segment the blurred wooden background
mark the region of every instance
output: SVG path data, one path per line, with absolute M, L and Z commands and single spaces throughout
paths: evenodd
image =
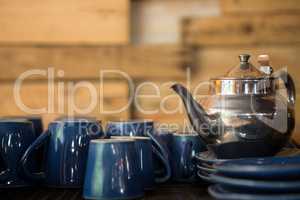
M 31 69 L 47 70 L 51 66 L 55 71 L 53 99 L 48 98 L 49 90 L 47 76 L 31 76 L 24 81 L 20 94 L 24 104 L 32 108 L 47 107 L 50 101 L 54 103 L 53 107 L 47 109 L 51 113 L 43 115 L 46 124 L 59 115 L 70 113 L 68 109 L 71 102 L 84 110 L 94 97 L 85 86 L 70 92 L 69 85 L 84 84 L 92 85 L 96 90 L 97 103 L 87 115 L 93 115 L 105 121 L 111 120 L 122 120 L 140 118 L 153 119 L 158 122 L 179 125 L 179 129 L 188 125 L 180 100 L 173 94 L 169 87 L 174 82 L 186 83 L 188 75 L 192 78 L 191 87 L 214 76 L 221 75 L 238 63 L 237 56 L 241 53 L 252 53 L 252 62 L 256 64 L 256 55 L 269 53 L 272 66 L 276 69 L 286 67 L 297 83 L 297 92 L 300 93 L 300 81 L 298 73 L 300 73 L 300 0 L 130 0 L 91 0 L 87 1 L 51 0 L 40 1 L 32 0 L 21 2 L 14 0 L 0 0 L 0 107 L 0 116 L 27 114 L 16 105 L 13 89 L 16 79 L 24 72 Z M 128 74 L 135 87 L 130 91 L 130 84 L 121 74 L 107 73 L 103 81 L 99 80 L 100 70 L 119 70 Z M 300 102 L 297 102 L 297 132 L 300 132 Z M 206 86 L 199 90 L 199 95 L 206 95 Z M 126 108 L 112 114 L 104 111 L 115 110 Z M 156 88 L 144 82 L 156 83 Z M 75 110 L 72 114 L 78 114 Z

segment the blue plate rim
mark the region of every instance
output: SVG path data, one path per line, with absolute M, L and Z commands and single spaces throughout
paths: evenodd
M 277 181 L 271 180 L 273 181 L 263 180 L 255 180 L 249 179 L 235 178 L 223 176 L 219 174 L 210 174 L 210 179 L 213 181 L 222 185 L 225 185 L 229 187 L 236 188 L 243 188 L 267 191 L 273 191 L 275 190 L 279 192 L 280 191 L 284 191 L 282 190 L 289 191 L 300 190 L 300 181 Z
M 299 174 L 300 177 L 300 157 L 269 157 L 267 158 L 253 158 L 243 159 L 231 160 L 220 163 L 216 163 L 212 166 L 217 170 L 218 173 L 225 174 L 233 174 L 237 175 L 244 174 L 248 176 L 265 177 L 269 176 L 270 177 L 274 178 L 274 176 L 277 177 L 285 176 L 286 177 L 290 175 L 295 175 Z M 288 160 L 294 160 L 299 159 L 299 164 L 278 164 L 280 163 L 274 164 L 265 164 L 267 165 L 259 164 L 254 164 L 254 162 L 273 162 L 271 161 L 276 162 L 275 161 L 279 162 L 280 160 L 285 161 L 285 159 Z M 248 163 L 253 161 L 253 164 Z M 284 167 L 282 166 L 285 165 Z
M 209 151 L 205 151 L 201 152 L 195 155 L 194 157 L 198 160 L 202 162 L 208 163 L 210 164 L 221 163 L 227 161 L 229 160 L 221 159 L 216 159 L 218 158 L 210 159 L 204 158 L 200 155 L 206 154 L 204 153 L 209 153 Z
M 223 189 L 221 185 L 220 184 L 216 184 L 216 185 L 209 186 L 208 191 L 210 195 L 217 199 L 230 200 L 295 200 L 300 199 L 300 193 L 296 194 L 295 193 L 291 194 L 290 193 L 286 194 L 258 194 L 240 193 L 234 192 Z M 219 190 L 223 190 L 223 192 L 221 191 Z
M 205 167 L 199 164 L 197 164 L 196 167 L 198 170 L 204 171 L 210 173 L 216 173 L 216 169 L 215 168 L 211 168 Z

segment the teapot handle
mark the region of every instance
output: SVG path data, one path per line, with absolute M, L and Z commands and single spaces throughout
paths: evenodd
M 280 71 L 279 75 L 278 76 L 284 83 L 287 90 L 288 102 L 289 104 L 293 106 L 295 105 L 296 97 L 296 93 L 295 84 L 292 78 L 288 72 L 286 71 Z

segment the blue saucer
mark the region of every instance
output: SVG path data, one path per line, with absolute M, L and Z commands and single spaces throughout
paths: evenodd
M 210 186 L 208 190 L 211 196 L 212 196 L 217 199 L 228 200 L 299 200 L 300 198 L 300 193 L 296 193 L 292 194 L 291 193 L 287 194 L 256 194 L 242 193 L 232 192 L 226 189 L 225 189 L 219 185 L 213 185 L 215 186 Z
M 198 162 L 203 163 L 209 164 L 210 165 L 223 162 L 227 160 L 219 159 L 217 159 L 216 155 L 211 151 L 203 151 L 205 152 L 201 152 L 195 156 L 195 158 Z
M 211 180 L 210 175 L 208 173 L 201 171 L 198 170 L 197 172 L 197 176 L 204 181 L 211 184 L 214 184 L 215 182 Z
M 196 166 L 199 171 L 203 171 L 209 174 L 212 173 L 216 173 L 216 169 L 209 167 L 204 166 L 199 164 L 196 165 Z
M 211 180 L 212 181 L 217 183 L 227 188 L 231 188 L 232 190 L 236 190 L 248 192 L 270 192 L 274 193 L 287 192 L 299 192 L 300 190 L 300 181 L 289 181 L 259 180 L 243 179 L 239 178 L 235 178 L 227 177 L 217 174 L 210 174 L 209 176 Z
M 233 177 L 245 178 L 262 179 L 278 179 L 276 180 L 291 179 L 300 178 L 300 156 L 295 157 L 273 157 L 265 158 L 249 159 L 245 159 L 233 160 L 215 164 L 214 167 L 217 170 L 218 174 L 222 174 L 226 176 Z

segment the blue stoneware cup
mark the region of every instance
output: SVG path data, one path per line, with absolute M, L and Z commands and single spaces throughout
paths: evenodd
M 83 192 L 83 196 L 85 199 L 114 200 L 133 199 L 143 197 L 144 194 L 143 189 L 143 185 L 141 181 L 141 173 L 134 140 L 126 139 L 99 139 L 97 140 L 92 140 L 90 144 L 85 178 Z
M 103 131 L 100 122 L 96 120 L 72 119 L 62 119 L 64 120 L 51 122 L 48 128 L 27 150 L 22 158 L 21 163 L 26 177 L 32 180 L 41 181 L 48 187 L 69 188 L 77 188 L 82 186 L 84 179 L 84 173 L 86 165 L 87 156 L 89 143 L 91 139 L 99 138 L 103 136 Z M 44 164 L 45 172 L 33 173 L 28 169 L 27 164 L 38 148 L 43 145 L 45 145 Z
M 43 124 L 41 116 L 35 115 L 37 116 L 10 116 L 4 117 L 1 119 L 6 120 L 15 120 L 13 119 L 20 120 L 27 120 L 33 123 L 33 126 L 35 134 L 36 137 L 40 136 L 40 135 L 43 131 Z
M 173 134 L 172 141 L 172 150 L 171 148 L 172 156 L 171 160 L 172 172 L 172 179 L 176 181 L 183 182 L 191 182 L 196 180 L 197 176 L 197 169 L 194 160 L 194 156 L 198 153 L 203 151 L 206 150 L 206 145 L 200 138 L 198 134 Z
M 23 120 L 27 120 L 31 122 L 32 122 L 34 130 L 35 136 L 36 138 L 40 136 L 42 134 L 43 130 L 43 126 L 42 117 L 37 115 L 33 115 L 35 116 L 8 116 L 3 118 L 6 119 L 14 119 Z M 37 171 L 41 169 L 43 160 L 43 155 L 44 149 L 42 148 L 40 148 L 37 152 L 34 159 L 33 157 L 33 159 L 36 164 L 35 165 L 37 166 L 33 167 L 34 172 L 35 171 Z
M 135 145 L 138 157 L 139 166 L 140 166 L 143 185 L 145 190 L 150 190 L 154 189 L 154 187 L 155 183 L 159 183 L 165 180 L 166 176 L 170 176 L 166 173 L 157 177 L 155 176 L 153 162 L 153 156 L 152 158 L 153 152 L 155 155 L 159 155 L 160 159 L 166 162 L 166 161 L 163 156 L 158 152 L 154 152 L 155 150 L 156 149 L 152 148 L 152 143 L 150 138 L 148 137 L 128 136 L 113 136 L 112 139 L 131 139 L 135 141 Z
M 154 159 L 159 160 L 159 161 L 165 172 L 164 174 L 161 178 L 157 179 L 159 183 L 166 182 L 171 177 L 171 173 L 170 162 L 168 161 L 168 157 L 169 155 L 166 148 L 164 148 L 161 144 L 154 136 L 154 123 L 153 121 L 143 120 L 134 120 L 132 121 L 126 121 L 110 122 L 107 124 L 106 131 L 106 135 L 107 137 L 116 136 L 130 136 L 147 137 L 151 139 L 152 143 L 152 149 Z
M 29 186 L 31 184 L 24 179 L 23 174 L 19 167 L 21 158 L 26 150 L 35 140 L 35 136 L 33 127 L 32 123 L 26 120 L 14 119 L 4 120 L 3 118 L 0 122 L 0 168 L 0 188 L 19 187 Z M 34 165 L 32 159 L 28 164 L 31 171 Z

